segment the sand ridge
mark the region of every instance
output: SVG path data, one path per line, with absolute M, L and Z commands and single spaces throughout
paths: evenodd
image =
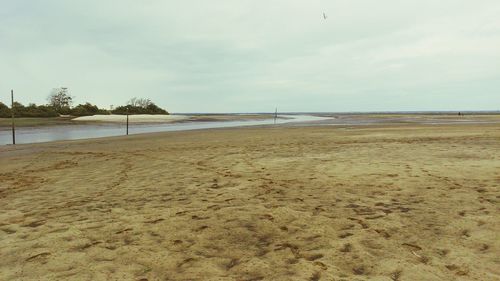
M 174 122 L 191 118 L 189 116 L 179 115 L 157 115 L 139 114 L 134 115 L 129 115 L 129 122 L 134 123 L 143 123 L 148 122 L 152 123 L 159 122 Z M 92 116 L 88 116 L 78 117 L 71 120 L 76 121 L 90 121 L 111 122 L 119 122 L 121 123 L 126 122 L 127 115 L 94 115 Z
M 500 127 L 496 125 L 479 125 L 431 126 L 405 125 L 405 126 L 274 128 L 251 128 L 153 134 L 118 138 L 53 143 L 0 148 L 0 280 L 500 280 L 499 204 L 500 196 Z

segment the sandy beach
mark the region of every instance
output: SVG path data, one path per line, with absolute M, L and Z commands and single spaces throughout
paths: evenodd
M 428 125 L 408 123 L 365 126 L 334 126 L 239 128 L 151 134 L 99 139 L 0 147 L 0 280 L 337 280 L 500 280 L 500 124 L 474 124 Z
M 134 123 L 140 123 L 145 122 L 143 123 L 165 122 L 169 123 L 170 122 L 177 122 L 183 120 L 189 119 L 189 116 L 177 115 L 157 115 L 142 114 L 138 115 L 129 115 L 129 122 Z M 88 116 L 78 117 L 71 120 L 75 121 L 80 122 L 82 121 L 113 122 L 119 122 L 121 123 L 126 122 L 127 115 L 94 115 L 92 116 Z

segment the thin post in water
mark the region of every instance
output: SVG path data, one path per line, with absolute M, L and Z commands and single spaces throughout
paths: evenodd
M 14 146 L 16 142 L 15 137 L 15 122 L 14 105 L 14 93 L 12 89 L 11 92 L 11 110 L 12 128 L 12 143 Z
M 277 118 L 277 113 L 278 115 L 277 111 L 278 112 L 276 107 L 274 118 L 274 124 L 276 124 Z
M 129 114 L 127 110 L 126 121 L 126 135 L 129 135 Z

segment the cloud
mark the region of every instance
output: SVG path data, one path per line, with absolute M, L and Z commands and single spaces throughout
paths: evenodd
M 271 111 L 276 105 L 287 111 L 304 111 L 492 109 L 500 102 L 500 82 L 493 78 L 499 76 L 500 50 L 500 3 L 494 0 L 476 1 L 466 0 L 422 1 L 410 0 L 360 1 L 307 1 L 291 0 L 261 1 L 249 0 L 237 1 L 223 0 L 215 2 L 191 0 L 182 1 L 124 0 L 118 4 L 112 1 L 4 1 L 0 15 L 0 78 L 0 100 L 6 99 L 10 88 L 14 88 L 20 101 L 42 103 L 52 87 L 67 86 L 79 102 L 89 101 L 104 106 L 121 104 L 132 97 L 148 97 L 173 112 L 234 112 Z M 329 15 L 327 21 L 322 18 L 323 12 Z

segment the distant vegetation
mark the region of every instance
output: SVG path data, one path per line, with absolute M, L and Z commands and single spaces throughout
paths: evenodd
M 16 117 L 56 117 L 60 115 L 50 106 L 42 105 L 38 106 L 34 104 L 29 104 L 27 107 L 18 102 L 14 102 L 14 110 Z M 0 118 L 6 118 L 11 117 L 11 109 L 4 104 L 0 102 Z
M 109 115 L 110 113 L 109 111 L 104 109 L 100 109 L 95 105 L 88 103 L 88 102 L 84 104 L 80 104 L 70 109 L 69 115 L 78 116 L 83 116 L 102 115 Z
M 0 102 L 0 118 L 6 118 L 11 116 L 10 108 L 6 105 L 4 103 Z
M 102 114 L 107 115 L 111 113 L 108 110 L 100 109 L 95 105 L 88 103 L 84 104 L 80 104 L 72 108 L 68 107 L 64 107 L 57 109 L 51 105 L 43 105 L 29 104 L 27 107 L 18 102 L 14 102 L 14 109 L 15 117 L 58 117 L 62 115 L 67 115 L 79 117 L 80 116 L 89 116 L 98 114 Z M 11 117 L 11 109 L 6 105 L 0 102 L 0 118 L 7 118 Z
M 128 101 L 126 106 L 120 106 L 111 112 L 114 114 L 126 115 L 127 114 L 169 114 L 167 111 L 161 108 L 154 104 L 151 100 L 147 99 L 142 99 L 134 98 Z
M 127 102 L 126 106 L 120 106 L 113 110 L 109 110 L 101 109 L 91 103 L 79 104 L 73 107 L 73 97 L 68 94 L 67 88 L 57 88 L 52 90 L 52 91 L 48 98 L 48 105 L 37 105 L 32 103 L 26 106 L 14 101 L 14 109 L 15 117 L 57 117 L 63 115 L 68 115 L 77 117 L 82 116 L 100 115 L 119 114 L 123 115 L 128 114 L 169 114 L 167 111 L 154 104 L 150 99 L 134 98 Z M 5 104 L 0 101 L 0 118 L 7 118 L 11 117 L 11 109 Z
M 64 115 L 69 115 L 71 112 L 71 106 L 73 101 L 73 97 L 72 96 L 68 94 L 68 89 L 63 87 L 61 88 L 54 88 L 51 93 L 47 98 L 48 102 L 49 107 L 50 106 L 57 112 Z

